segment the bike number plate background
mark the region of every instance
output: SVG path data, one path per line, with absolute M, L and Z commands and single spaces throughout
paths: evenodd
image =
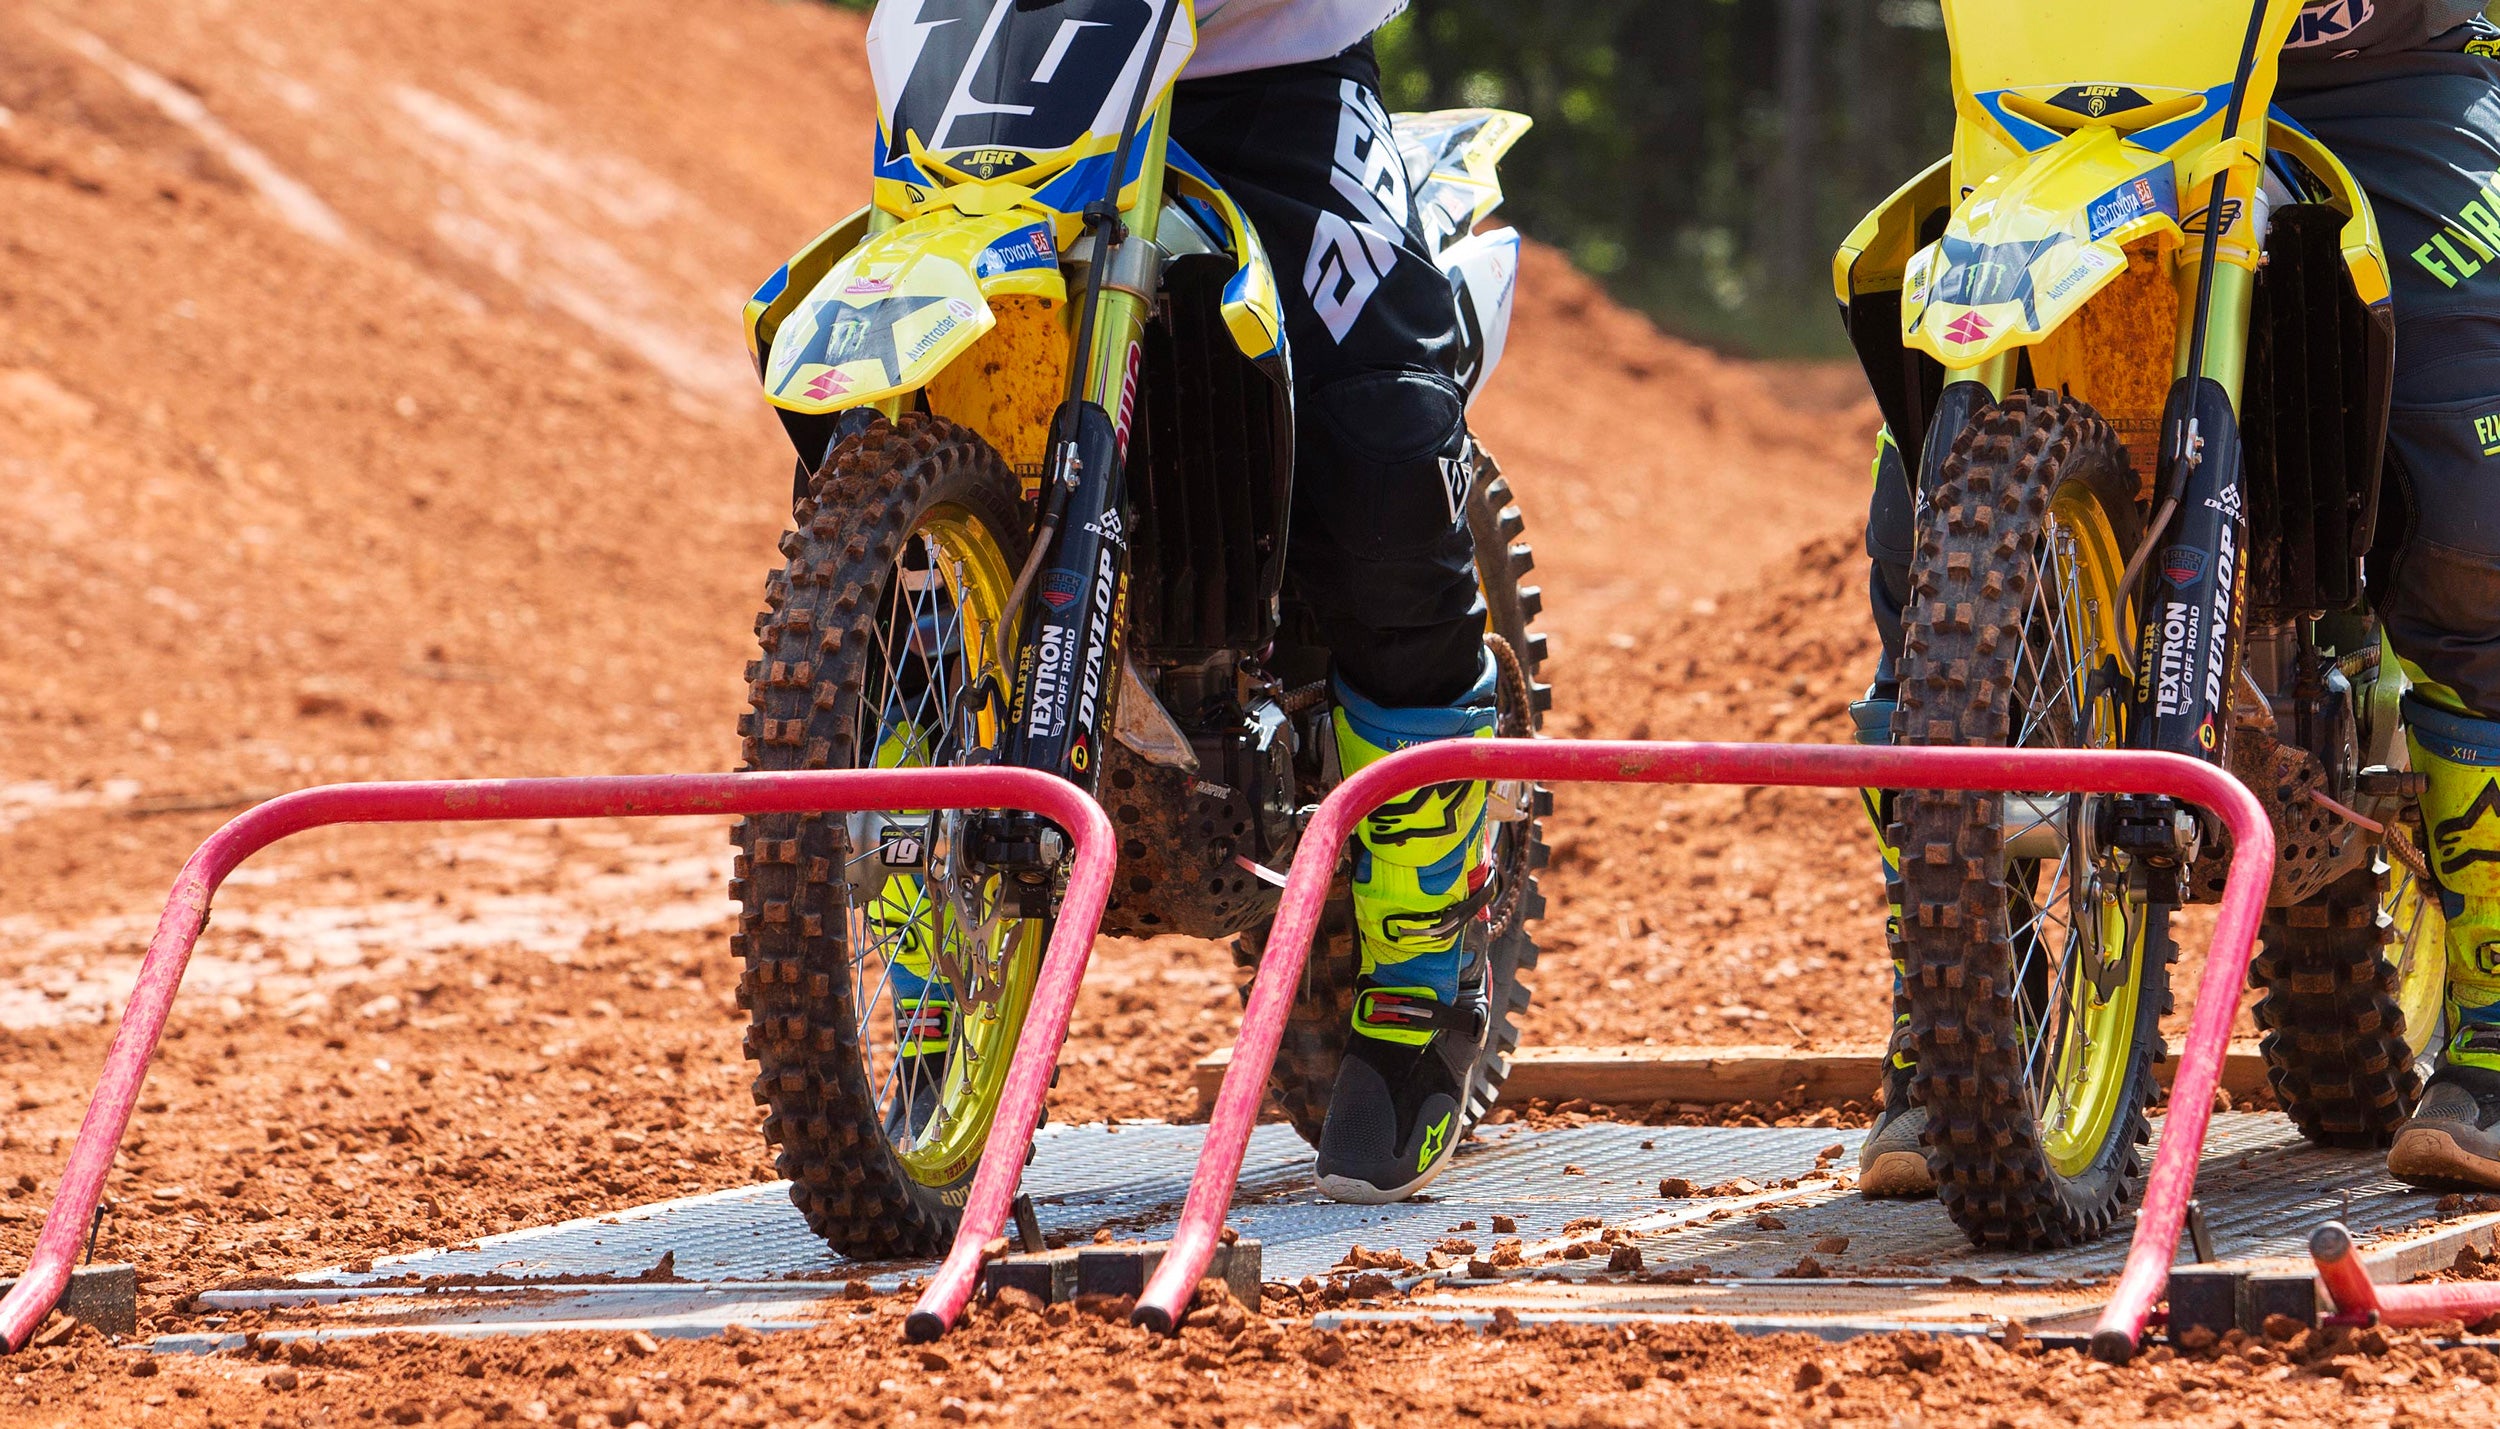
M 981 179 L 1011 175 L 1069 151 L 1116 143 L 1162 9 L 1186 0 L 1063 0 L 1041 8 L 1019 9 L 1018 0 L 883 0 L 867 32 L 871 66 L 888 144 L 887 163 L 909 158 L 912 135 L 926 151 Z M 1173 82 L 1195 45 L 1194 26 L 1187 12 L 1175 17 L 1152 73 L 1150 101 Z

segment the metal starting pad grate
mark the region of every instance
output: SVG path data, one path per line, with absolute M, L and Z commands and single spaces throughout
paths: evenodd
M 1861 1132 L 1804 1128 L 1678 1128 L 1597 1124 L 1539 1131 L 1514 1124 L 1483 1129 L 1423 1198 L 1386 1208 L 1339 1205 L 1316 1194 L 1307 1147 L 1283 1124 L 1257 1128 L 1229 1223 L 1263 1244 L 1266 1280 L 1325 1275 L 1357 1244 L 1423 1261 L 1453 1234 L 1493 1254 L 1495 1216 L 1508 1217 L 1533 1264 L 1496 1281 L 1467 1279 L 1466 1256 L 1434 1275 L 1433 1292 L 1394 1311 L 1483 1315 L 1506 1305 L 1525 1318 L 1708 1317 L 1760 1328 L 1859 1329 L 1909 1323 L 1939 1329 L 2022 1315 L 2039 1323 L 2092 1308 L 2095 1283 L 2117 1273 L 2127 1250 L 2124 1225 L 2091 1246 L 2034 1254 L 1974 1250 L 1934 1202 L 1867 1202 L 1822 1168 L 1853 1168 Z M 203 1312 L 325 1307 L 298 1330 L 271 1323 L 263 1336 L 428 1332 L 464 1336 L 591 1328 L 683 1336 L 803 1325 L 837 1312 L 847 1281 L 892 1290 L 930 1265 L 860 1264 L 834 1254 L 809 1231 L 777 1181 L 375 1261 L 369 1273 L 320 1268 L 249 1289 L 209 1289 L 196 1298 Z M 2500 1214 L 2439 1220 L 2435 1198 L 2389 1181 L 2375 1155 L 2309 1148 L 2280 1115 L 2228 1114 L 2215 1118 L 2198 1184 L 2216 1259 L 2306 1265 L 2306 1234 L 2324 1219 L 2342 1218 L 2377 1258 L 2442 1263 L 2469 1237 L 2487 1247 Z M 1106 1226 L 1122 1239 L 1158 1240 L 1170 1232 L 1203 1137 L 1203 1127 L 1144 1124 L 1045 1127 L 1024 1183 L 1044 1232 L 1081 1243 Z M 1598 1237 L 1592 1221 L 1641 1252 L 1639 1271 L 1608 1271 L 1611 1244 L 1582 1259 L 1540 1259 L 1540 1252 Z M 207 1351 L 241 1342 L 216 1332 L 158 1338 L 160 1351 Z M 1699 1186 L 1741 1193 L 1662 1199 L 1658 1182 L 1672 1176 Z M 670 1278 L 641 1281 L 667 1256 Z

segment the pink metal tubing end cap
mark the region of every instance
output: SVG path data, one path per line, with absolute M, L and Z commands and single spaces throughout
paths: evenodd
M 990 1133 L 949 1253 L 905 1320 L 905 1337 L 913 1343 L 937 1339 L 956 1323 L 977 1285 L 987 1244 L 999 1234 L 1010 1211 L 1063 1045 L 1110 889 L 1116 855 L 1114 830 L 1099 805 L 1078 795 L 1082 810 L 1070 810 L 1070 819 L 1082 819 L 1075 864 Z
M 1216 1246 L 1279 1040 L 1344 840 L 1357 820 L 1387 800 L 1417 787 L 1457 779 L 1500 778 L 1572 781 L 2167 794 L 2213 810 L 2233 833 L 2233 866 L 2180 1077 L 2153 1182 L 2128 1261 L 2128 1280 L 2101 1325 L 2132 1353 L 2174 1253 L 2223 1060 L 2238 982 L 2245 977 L 2274 857 L 2274 837 L 2255 798 L 2230 774 L 2183 756 L 2145 752 L 1537 740 L 1453 740 L 1416 747 L 1372 765 L 1331 793 L 1302 841 L 1266 947 L 1178 1229 L 1134 1316 L 1138 1323 L 1167 1332 L 1178 1324 Z M 2182 1094 L 2195 1097 L 2187 1115 L 2178 1114 Z
M 295 833 L 335 824 L 827 812 L 888 808 L 1019 808 L 1039 813 L 1068 830 L 1078 853 L 1063 924 L 1080 923 L 1086 944 L 1108 894 L 1114 852 L 1112 831 L 1099 806 L 1068 782 L 1035 771 L 1006 768 L 927 768 L 690 774 L 506 780 L 422 781 L 323 786 L 297 791 L 240 813 L 197 848 L 178 875 L 107 1054 L 106 1063 L 25 1273 L 0 1303 L 0 1349 L 21 1350 L 67 1288 L 78 1251 L 211 903 L 221 882 L 251 854 Z M 1064 1036 L 1066 1008 L 1055 1024 Z

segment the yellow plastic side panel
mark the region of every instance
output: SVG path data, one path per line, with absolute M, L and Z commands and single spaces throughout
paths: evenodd
M 780 326 L 838 261 L 858 246 L 869 232 L 871 209 L 864 206 L 818 237 L 791 259 L 747 304 L 744 313 L 749 353 L 760 367 Z
M 1984 180 L 1954 212 L 1943 238 L 1912 256 L 1903 277 L 1904 344 L 1929 353 L 1950 369 L 1963 369 L 2040 340 L 2128 268 L 2125 244 L 2155 235 L 2173 244 L 2181 240 L 2176 172 L 2169 160 L 2128 143 L 2109 127 L 2087 127 Z
M 1071 304 L 1015 295 L 991 304 L 997 325 L 930 381 L 926 393 L 931 409 L 980 433 L 1024 479 L 1028 497 L 1037 486 L 1045 459 L 1049 424 L 1065 392 L 1069 354 L 1074 344 L 1068 321 Z
M 1027 212 L 970 218 L 940 210 L 873 236 L 844 256 L 813 287 L 775 334 L 763 375 L 767 399 L 780 408 L 805 413 L 824 413 L 858 407 L 923 387 L 995 326 L 991 297 L 1026 296 L 1063 304 L 1066 294 L 1050 218 Z
M 1918 248 L 1917 235 L 1927 216 L 1950 206 L 1950 160 L 1942 158 L 1893 193 L 1865 217 L 1847 237 L 1835 255 L 1833 278 L 1837 299 L 1845 305 L 1859 294 L 1900 290 L 1907 265 Z
M 1281 300 L 1271 265 L 1252 227 L 1229 195 L 1177 167 L 1167 170 L 1167 181 L 1174 195 L 1198 199 L 1212 205 L 1223 218 L 1237 266 L 1223 293 L 1222 314 L 1239 351 L 1256 362 L 1275 356 L 1283 330 Z
M 2303 133 L 2278 123 L 2269 125 L 2268 146 L 2294 158 L 2331 188 L 2337 205 L 2349 215 L 2340 237 L 2341 253 L 2360 299 L 2373 306 L 2390 300 L 2392 285 L 2381 235 L 2371 204 L 2344 164 L 2325 147 Z M 2486 198 L 2486 208 L 2497 200 Z

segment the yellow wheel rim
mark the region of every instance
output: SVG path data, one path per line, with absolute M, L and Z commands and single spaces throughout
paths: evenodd
M 2140 1010 L 2148 911 L 2093 845 L 2093 800 L 2066 800 L 2067 824 L 2059 858 L 2030 861 L 2031 882 L 2013 902 L 2017 996 L 2023 1001 L 2022 1032 L 2028 1059 L 2028 1086 L 2047 1161 L 2061 1176 L 2079 1176 L 2099 1158 L 2124 1105 Z M 2118 587 L 2128 557 L 2097 494 L 2083 482 L 2067 482 L 2052 496 L 2012 702 L 2019 747 L 2112 748 L 2124 741 L 2126 678 L 2135 647 L 2136 615 Z
M 1001 906 L 1002 879 L 962 873 L 960 839 L 944 836 L 946 814 L 906 809 L 893 814 L 927 829 L 926 873 L 886 877 L 881 893 L 849 908 L 854 1010 L 871 1090 L 898 1160 L 915 1182 L 949 1187 L 971 1173 L 987 1140 L 1036 979 L 1042 942 L 1041 920 L 1011 918 Z M 1006 733 L 1015 631 L 1003 616 L 1015 572 L 992 531 L 966 508 L 943 503 L 926 512 L 901 553 L 871 645 L 871 688 L 863 690 L 857 763 L 885 767 L 964 764 L 996 754 Z M 915 1011 L 933 1002 L 946 1014 L 923 1021 Z M 853 860 L 880 858 L 883 849 L 854 849 Z

